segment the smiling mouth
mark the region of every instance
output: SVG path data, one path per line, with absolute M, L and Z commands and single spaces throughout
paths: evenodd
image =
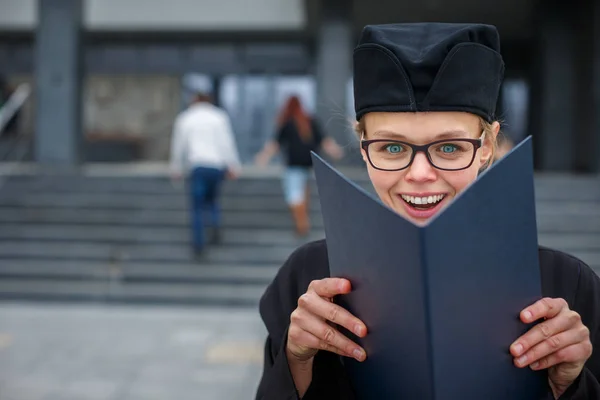
M 405 195 L 401 195 L 401 197 L 407 204 L 416 209 L 422 210 L 426 210 L 434 207 L 442 201 L 446 196 L 446 194 L 442 194 L 438 195 L 426 196 L 421 197 Z

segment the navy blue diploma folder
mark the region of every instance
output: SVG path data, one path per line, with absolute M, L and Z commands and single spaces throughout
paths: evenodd
M 313 153 L 314 168 L 325 228 L 331 277 L 349 278 L 353 288 L 351 294 L 337 297 L 336 302 L 365 322 L 370 333 L 362 340 L 343 330 L 345 334 L 365 348 L 368 359 L 362 363 L 344 357 L 344 364 L 358 399 L 455 400 L 531 400 L 548 398 L 547 373 L 515 368 L 508 347 L 531 327 L 519 321 L 519 311 L 541 298 L 541 280 L 539 267 L 531 138 L 527 138 L 461 193 L 444 209 L 423 226 L 417 226 L 382 204 L 378 199 L 349 180 Z

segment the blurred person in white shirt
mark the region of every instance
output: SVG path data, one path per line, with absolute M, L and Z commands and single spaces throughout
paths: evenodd
M 235 179 L 239 174 L 241 167 L 239 156 L 229 118 L 225 111 L 212 104 L 210 96 L 204 93 L 197 93 L 189 108 L 180 113 L 175 120 L 171 146 L 171 166 L 172 178 L 176 180 L 186 177 L 191 199 L 191 220 L 193 249 L 196 256 L 201 255 L 206 243 L 204 227 L 209 225 L 212 229 L 211 245 L 219 242 L 221 237 L 220 228 L 219 190 L 224 178 Z M 209 221 L 205 224 L 204 213 L 208 211 Z

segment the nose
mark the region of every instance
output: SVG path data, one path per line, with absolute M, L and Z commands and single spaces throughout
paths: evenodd
M 406 175 L 406 179 L 410 181 L 419 182 L 432 181 L 436 180 L 437 176 L 435 169 L 430 163 L 426 155 L 422 152 L 418 152 L 415 156 L 413 162 L 409 167 Z

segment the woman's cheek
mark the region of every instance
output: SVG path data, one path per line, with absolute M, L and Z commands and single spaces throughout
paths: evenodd
M 395 173 L 387 171 L 381 171 L 370 168 L 369 175 L 372 183 L 374 187 L 378 193 L 388 192 L 392 188 L 393 188 L 398 181 Z
M 462 171 L 446 172 L 440 176 L 453 190 L 455 195 L 461 192 L 470 184 L 477 178 L 477 169 L 470 168 Z

